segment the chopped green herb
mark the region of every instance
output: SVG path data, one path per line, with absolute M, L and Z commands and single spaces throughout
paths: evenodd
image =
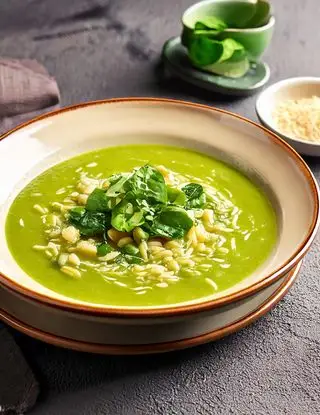
M 162 210 L 162 211 L 155 219 L 151 224 L 146 224 L 145 226 L 147 231 L 153 236 L 159 236 L 168 238 L 177 239 L 184 237 L 185 235 L 193 225 L 193 221 L 192 220 L 184 209 L 177 207 L 172 206 L 168 206 Z
M 114 249 L 107 243 L 103 243 L 97 246 L 97 255 L 98 257 L 102 257 L 106 255 L 112 251 Z
M 182 190 L 168 186 L 167 188 L 168 200 L 171 204 L 179 205 L 180 206 L 184 206 L 186 202 L 186 195 Z
M 90 236 L 98 235 L 103 233 L 106 227 L 110 226 L 110 216 L 103 213 L 97 212 L 90 212 L 83 208 L 77 208 L 72 209 L 69 213 L 69 222 L 74 226 L 80 231 L 81 235 Z
M 136 199 L 140 199 L 147 202 L 160 203 L 167 204 L 167 190 L 165 182 L 163 177 L 159 171 L 153 167 L 149 165 L 145 165 L 137 170 L 130 178 L 125 184 L 125 190 L 132 192 Z
M 110 210 L 109 205 L 108 203 L 110 199 L 106 196 L 106 194 L 102 189 L 96 188 L 89 196 L 87 200 L 86 207 L 87 210 L 89 211 L 104 212 Z
M 190 183 L 183 187 L 182 190 L 186 195 L 187 199 L 186 206 L 187 209 L 200 208 L 204 206 L 206 202 L 206 196 L 204 192 L 203 187 L 199 184 L 194 183 Z
M 133 195 L 130 191 L 123 200 L 117 205 L 116 205 L 112 211 L 112 215 L 111 222 L 112 226 L 119 231 L 128 232 L 132 231 L 136 227 L 144 223 L 144 212 L 133 197 Z

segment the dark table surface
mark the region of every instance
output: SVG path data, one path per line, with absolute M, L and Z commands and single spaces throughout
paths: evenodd
M 320 413 L 320 303 L 319 252 L 320 242 L 319 237 L 305 261 L 298 281 L 282 302 L 268 315 L 244 330 L 217 342 L 192 349 L 158 356 L 126 357 L 97 356 L 60 349 L 15 333 L 18 342 L 41 383 L 42 392 L 38 404 L 32 411 L 33 415 L 85 415 L 221 414 L 270 414 L 311 415 Z M 179 82 L 159 83 L 155 70 L 163 42 L 168 38 L 179 33 L 181 12 L 194 0 L 23 0 L 2 1 L 0 5 L 0 56 L 35 58 L 45 65 L 58 82 L 62 96 L 62 105 L 97 99 L 122 96 L 163 96 L 195 101 L 229 109 L 255 120 L 254 106 L 256 97 L 232 99 L 209 93 L 201 93 Z M 265 58 L 272 70 L 271 82 L 294 76 L 320 76 L 319 32 L 320 0 L 274 0 L 276 12 L 276 31 L 272 45 Z M 316 176 L 320 179 L 320 163 L 309 158 L 308 162 Z

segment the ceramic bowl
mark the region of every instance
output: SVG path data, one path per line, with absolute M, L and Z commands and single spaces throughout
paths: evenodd
M 65 336 L 69 332 L 80 341 L 90 336 L 91 341 L 118 344 L 149 344 L 180 340 L 202 335 L 239 319 L 251 312 L 274 294 L 308 250 L 319 226 L 319 200 L 317 184 L 306 164 L 294 150 L 275 135 L 264 128 L 235 114 L 198 104 L 163 99 L 131 98 L 88 103 L 60 110 L 31 121 L 2 136 L 0 143 L 0 266 L 1 306 L 4 310 L 31 325 Z M 83 302 L 55 293 L 36 282 L 16 264 L 7 246 L 5 235 L 5 221 L 9 207 L 16 196 L 27 183 L 49 167 L 78 154 L 95 149 L 128 143 L 154 143 L 174 145 L 193 149 L 224 161 L 245 174 L 266 192 L 276 212 L 279 230 L 275 249 L 266 262 L 250 276 L 230 289 L 209 297 L 171 306 L 145 307 L 114 307 Z M 69 318 L 75 315 L 82 322 L 80 326 L 71 324 Z M 97 319 L 99 326 L 90 324 Z M 51 312 L 57 319 L 49 318 Z M 157 331 L 151 328 L 157 324 Z M 293 182 L 295 191 L 291 191 Z
M 274 109 L 281 101 L 294 99 L 309 98 L 316 96 L 320 97 L 320 77 L 297 77 L 283 80 L 272 85 L 264 90 L 258 98 L 256 104 L 256 111 L 261 123 L 276 133 L 289 143 L 294 148 L 300 153 L 304 155 L 315 156 L 320 156 L 320 143 L 314 143 L 296 138 L 290 137 L 281 133 L 277 128 L 274 121 L 273 114 Z
M 240 23 L 242 20 L 244 24 L 249 21 L 252 16 L 255 1 L 205 0 L 193 5 L 185 11 L 182 17 L 182 22 L 183 28 L 181 36 L 182 45 L 188 47 L 195 23 L 203 17 L 213 15 L 226 21 L 234 20 Z M 259 27 L 247 28 L 226 29 L 223 33 L 218 36 L 222 39 L 231 38 L 242 44 L 248 52 L 250 60 L 259 60 L 269 45 L 272 38 L 275 23 L 275 19 L 272 15 L 266 24 Z

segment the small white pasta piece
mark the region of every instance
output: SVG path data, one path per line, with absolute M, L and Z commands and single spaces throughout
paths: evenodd
M 160 282 L 155 285 L 160 288 L 164 288 L 168 287 L 168 284 L 165 282 Z
M 33 245 L 33 249 L 39 251 L 45 251 L 47 248 L 47 246 L 37 245 Z
M 142 240 L 147 240 L 148 238 L 148 234 L 145 232 L 144 232 L 142 228 L 138 227 L 135 227 L 133 231 L 133 238 L 138 245 Z
M 88 195 L 86 194 L 78 194 L 77 198 L 77 202 L 81 205 L 86 205 L 88 197 Z
M 170 250 L 161 250 L 163 251 L 159 251 L 154 254 L 154 258 L 157 259 L 159 259 L 167 257 L 173 257 L 173 252 Z
M 204 225 L 199 224 L 199 225 L 195 227 L 195 231 L 198 243 L 199 242 L 201 242 L 201 243 L 206 241 L 206 232 L 203 226 Z
M 147 241 L 142 241 L 139 245 L 139 249 L 141 257 L 146 261 L 147 259 L 148 261 L 148 246 L 146 242 Z
M 114 251 L 112 252 L 111 252 L 102 257 L 98 257 L 99 261 L 103 261 L 106 262 L 114 260 L 116 257 L 120 255 L 120 252 Z
M 62 212 L 60 211 L 62 211 L 64 206 L 62 206 L 64 205 L 58 202 L 53 202 L 51 205 L 54 210 Z
M 213 280 L 209 278 L 205 278 L 205 281 L 210 285 L 216 290 L 218 290 L 218 286 Z
M 24 221 L 21 217 L 19 220 L 19 223 L 22 228 L 23 227 L 25 226 Z
M 219 247 L 217 250 L 217 252 L 226 254 L 229 253 L 229 249 L 224 247 Z
M 65 274 L 78 279 L 79 278 L 81 278 L 81 274 L 80 271 L 72 267 L 63 265 L 60 269 Z
M 190 259 L 182 258 L 183 259 L 178 259 L 177 261 L 179 264 L 191 267 L 194 267 L 195 266 L 195 262 L 194 261 Z
M 213 210 L 209 209 L 205 209 L 203 210 L 202 219 L 205 224 L 213 224 L 214 220 L 214 214 Z
M 48 245 L 48 249 L 52 252 L 53 256 L 57 256 L 59 254 L 59 250 L 60 246 L 52 242 L 49 242 Z
M 107 234 L 108 236 L 113 242 L 118 243 L 118 242 L 121 238 L 128 237 L 130 233 L 124 232 L 117 231 L 117 230 L 112 228 L 107 231 Z
M 54 238 L 60 235 L 61 234 L 61 230 L 59 228 L 55 228 L 57 229 L 54 229 L 49 232 L 49 236 L 52 238 Z
M 164 246 L 165 246 L 166 249 L 171 249 L 180 248 L 181 246 L 181 245 L 178 241 L 174 240 L 166 242 Z
M 64 228 L 61 233 L 62 237 L 68 242 L 70 243 L 74 243 L 78 241 L 80 237 L 80 233 L 78 229 L 77 229 L 73 226 L 69 226 L 65 228 Z
M 70 264 L 75 266 L 79 266 L 81 262 L 79 257 L 74 253 L 71 253 L 68 257 L 68 261 Z
M 48 226 L 52 226 L 53 227 L 57 226 L 58 219 L 56 215 L 52 214 L 46 216 L 46 223 Z
M 148 246 L 151 252 L 154 253 L 162 251 L 166 250 L 165 249 L 165 248 L 158 246 L 150 246 L 150 247 Z
M 148 244 L 148 247 L 162 247 L 162 243 L 159 241 L 151 241 L 153 240 L 150 241 L 146 244 Z
M 60 255 L 58 259 L 58 263 L 60 267 L 64 266 L 68 261 L 68 259 L 69 255 L 67 253 L 64 253 L 60 254 Z
M 161 266 L 162 265 L 152 264 L 150 268 L 149 269 L 150 273 L 155 276 L 159 276 L 160 275 L 164 272 L 165 272 L 165 267 Z
M 118 241 L 117 246 L 120 248 L 124 247 L 124 246 L 132 243 L 133 241 L 133 239 L 131 237 L 127 236 L 122 238 Z
M 47 213 L 47 210 L 38 204 L 36 204 L 33 206 L 34 210 L 35 210 L 40 213 L 43 214 Z
M 195 251 L 200 252 L 205 252 L 207 249 L 206 245 L 202 242 L 200 243 L 195 247 Z
M 53 252 L 52 254 L 51 250 L 47 249 L 45 251 L 46 256 L 50 258 L 54 257 L 53 256 Z
M 168 269 L 175 272 L 179 271 L 180 267 L 177 261 L 173 260 L 171 260 L 167 262 L 167 265 L 166 263 Z
M 87 241 L 81 241 L 77 243 L 76 249 L 77 251 L 82 254 L 89 257 L 96 257 L 97 251 L 97 247 L 89 242 Z

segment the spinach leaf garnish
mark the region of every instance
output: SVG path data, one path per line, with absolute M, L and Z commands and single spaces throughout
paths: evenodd
M 187 198 L 186 199 L 186 194 L 181 190 L 177 188 L 170 187 L 168 186 L 167 188 L 168 202 L 175 205 L 181 206 L 185 206 Z
M 203 187 L 199 184 L 193 183 L 189 183 L 182 188 L 182 190 L 185 194 L 187 198 L 186 207 L 188 209 L 197 208 L 201 208 L 205 205 L 206 201 L 206 195 L 204 192 Z
M 113 251 L 113 248 L 107 243 L 102 243 L 98 245 L 97 246 L 97 256 L 100 257 L 104 256 Z
M 129 192 L 125 197 L 120 203 L 116 205 L 112 211 L 111 223 L 113 227 L 119 231 L 128 232 L 132 231 L 136 227 L 144 223 L 144 211 L 139 205 L 137 201 L 134 197 L 133 193 Z
M 163 177 L 159 171 L 153 167 L 149 165 L 145 165 L 137 170 L 135 172 L 128 180 L 124 185 L 125 190 L 129 191 L 133 194 L 136 199 L 150 201 L 154 203 L 161 203 L 165 204 L 167 201 L 167 190 L 165 182 Z
M 157 215 L 152 223 L 146 223 L 144 227 L 151 236 L 158 236 L 167 238 L 178 239 L 183 237 L 189 230 L 193 225 L 193 221 L 192 220 L 184 209 L 178 207 L 172 206 L 167 206 Z
M 106 227 L 110 226 L 110 215 L 105 213 L 97 212 L 92 212 L 88 211 L 84 208 L 77 207 L 69 211 L 69 222 L 79 230 L 81 235 L 88 236 L 92 236 L 102 234 L 104 233 Z
M 87 211 L 105 212 L 112 209 L 109 208 L 111 207 L 109 203 L 110 201 L 106 194 L 102 189 L 97 188 L 93 190 L 93 191 L 89 196 L 87 200 L 86 207 Z
M 80 231 L 81 235 L 88 236 L 101 235 L 103 243 L 97 246 L 98 256 L 104 256 L 113 249 L 108 243 L 107 231 L 112 227 L 120 232 L 130 232 L 138 227 L 142 228 L 141 232 L 146 231 L 151 236 L 158 236 L 168 238 L 182 238 L 193 225 L 193 221 L 186 210 L 203 207 L 206 202 L 206 196 L 201 185 L 194 183 L 189 183 L 181 189 L 166 185 L 164 178 L 158 170 L 152 166 L 146 165 L 132 172 L 111 176 L 108 180 L 110 185 L 107 191 L 97 188 L 90 194 L 85 207 L 78 207 L 69 211 L 68 221 Z M 122 257 L 129 256 L 131 261 L 140 261 L 140 255 L 135 245 L 129 245 L 122 250 Z M 138 260 L 133 259 L 138 256 Z
M 106 196 L 110 197 L 111 198 L 115 198 L 121 195 L 125 194 L 124 184 L 131 176 L 131 174 L 119 174 L 117 175 L 112 176 L 109 180 L 111 185 L 109 187 L 106 192 Z

